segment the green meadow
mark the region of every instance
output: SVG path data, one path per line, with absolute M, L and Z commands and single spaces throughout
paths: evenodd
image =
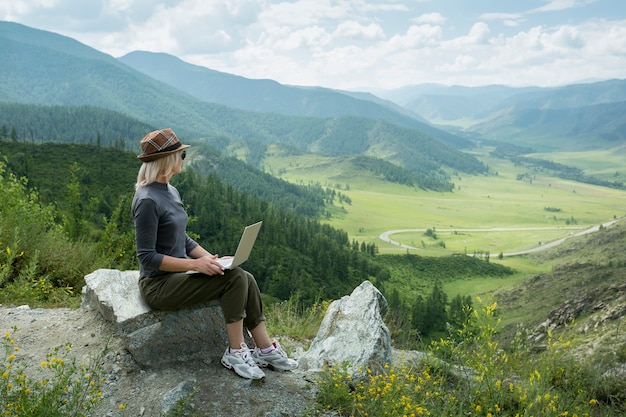
M 562 164 L 570 166 L 574 166 L 583 169 L 588 174 L 610 181 L 618 181 L 626 183 L 626 167 L 623 165 L 626 160 L 626 144 L 622 144 L 613 148 L 604 150 L 577 151 L 563 152 L 546 154 L 538 153 L 530 156 L 534 157 L 549 160 Z
M 329 223 L 346 231 L 350 237 L 359 241 L 377 244 L 381 253 L 415 253 L 426 256 L 447 255 L 453 253 L 489 253 L 492 259 L 499 255 L 527 250 L 554 241 L 623 216 L 626 212 L 626 191 L 591 185 L 535 174 L 530 181 L 517 180 L 517 175 L 525 173 L 524 168 L 514 166 L 511 162 L 478 155 L 490 168 L 492 174 L 481 176 L 460 175 L 453 178 L 455 189 L 453 193 L 438 193 L 386 182 L 369 173 L 356 170 L 342 159 L 310 155 L 285 157 L 276 152 L 265 160 L 265 167 L 274 173 L 281 172 L 280 177 L 291 182 L 305 184 L 313 182 L 336 189 L 350 198 L 352 203 L 334 207 Z M 399 231 L 390 235 L 390 239 L 416 249 L 410 249 L 382 241 L 379 236 L 387 231 Z M 589 154 L 602 160 L 586 164 L 610 165 L 603 158 L 604 154 Z M 550 154 L 552 160 L 573 160 L 569 153 L 561 157 Z M 618 159 L 611 161 L 613 173 L 617 170 Z M 435 233 L 425 233 L 429 229 Z
M 358 171 L 343 158 L 333 158 L 316 155 L 282 155 L 278 149 L 264 161 L 265 169 L 286 180 L 301 184 L 318 183 L 325 187 L 331 187 L 351 198 L 350 204 L 335 205 L 328 221 L 332 226 L 345 230 L 353 240 L 377 244 L 381 254 L 417 254 L 423 256 L 444 256 L 456 253 L 483 256 L 489 252 L 489 260 L 512 268 L 516 273 L 498 278 L 477 276 L 446 280 L 442 285 L 450 300 L 457 295 L 487 298 L 499 298 L 503 291 L 513 291 L 522 287 L 531 277 L 543 275 L 565 259 L 544 258 L 541 251 L 532 256 L 498 256 L 545 245 L 624 216 L 626 212 L 626 191 L 574 182 L 536 174 L 527 182 L 516 179 L 519 174 L 525 174 L 524 168 L 514 166 L 510 161 L 488 158 L 488 149 L 477 156 L 490 167 L 490 175 L 475 176 L 463 175 L 453 178 L 455 189 L 452 193 L 433 192 L 385 182 L 368 172 Z M 549 154 L 543 158 L 579 167 L 585 171 L 604 166 L 604 172 L 619 171 L 620 160 L 608 158 L 606 152 L 590 153 L 584 165 L 576 162 L 580 154 Z M 407 299 L 429 292 L 435 282 L 427 277 L 417 280 L 401 271 L 394 271 L 389 283 Z M 539 318 L 548 304 L 531 300 L 526 303 L 505 309 L 502 314 L 503 324 L 531 323 Z M 417 249 L 410 249 L 382 241 L 380 235 L 389 231 L 398 231 L 389 236 L 392 240 Z M 549 292 L 555 300 L 562 295 Z

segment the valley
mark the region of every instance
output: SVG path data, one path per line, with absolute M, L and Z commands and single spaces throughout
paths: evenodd
M 500 253 L 518 252 L 573 235 L 586 229 L 623 216 L 626 212 L 626 191 L 575 182 L 533 173 L 531 181 L 517 180 L 518 174 L 523 173 L 523 168 L 514 166 L 510 161 L 490 158 L 487 149 L 479 149 L 476 156 L 490 167 L 490 175 L 465 175 L 453 177 L 456 189 L 451 193 L 441 193 L 385 182 L 370 173 L 345 168 L 336 159 L 310 155 L 282 157 L 278 154 L 271 154 L 264 162 L 266 168 L 279 173 L 282 179 L 301 184 L 316 182 L 326 187 L 335 188 L 350 199 L 350 204 L 336 202 L 328 223 L 347 232 L 351 239 L 377 244 L 381 253 L 407 253 L 407 248 L 381 240 L 380 235 L 391 230 L 417 229 L 424 230 L 392 234 L 392 239 L 403 245 L 420 248 L 408 251 L 425 256 L 441 256 L 453 253 L 490 253 L 492 260 Z M 616 160 L 608 161 L 599 153 L 588 157 L 585 163 L 603 165 L 605 171 L 620 171 Z M 573 159 L 568 154 L 561 156 L 556 153 L 543 156 L 547 159 Z

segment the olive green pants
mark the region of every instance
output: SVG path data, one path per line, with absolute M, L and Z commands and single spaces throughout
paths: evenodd
M 140 277 L 139 286 L 141 294 L 150 307 L 160 310 L 170 310 L 189 307 L 215 300 L 219 300 L 226 323 L 233 323 L 243 319 L 245 328 L 253 329 L 261 322 L 265 320 L 260 292 L 254 276 L 250 273 L 240 268 L 224 271 L 224 275 L 209 276 L 202 274 L 173 273 L 156 277 Z

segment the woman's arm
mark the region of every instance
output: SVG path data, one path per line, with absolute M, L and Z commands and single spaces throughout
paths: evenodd
M 208 275 L 223 275 L 223 271 L 221 265 L 219 264 L 217 255 L 213 255 L 200 246 L 198 244 L 189 254 L 190 258 L 178 258 L 165 255 L 159 267 L 159 270 L 170 272 L 182 272 L 192 270 Z

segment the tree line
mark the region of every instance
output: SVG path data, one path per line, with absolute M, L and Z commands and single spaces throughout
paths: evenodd
M 121 149 L 133 150 L 138 149 L 138 140 L 147 132 L 154 129 L 149 125 L 114 111 L 91 106 L 48 106 L 14 103 L 0 103 L 0 140 L 6 140 L 26 142 L 33 144 L 53 142 L 91 144 L 101 146 L 111 146 Z

